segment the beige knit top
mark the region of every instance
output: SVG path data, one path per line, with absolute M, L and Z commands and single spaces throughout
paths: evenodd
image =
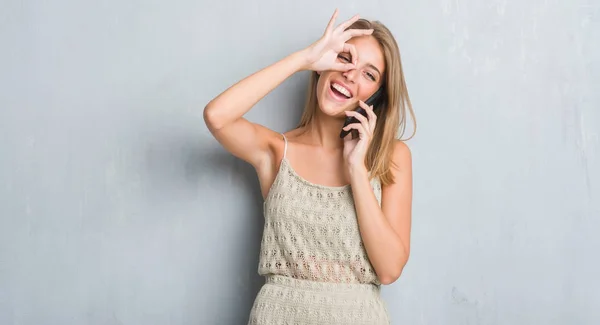
M 264 213 L 265 221 L 259 259 L 258 273 L 265 276 L 271 274 L 288 276 L 292 278 L 335 283 L 370 283 L 381 285 L 365 252 L 359 231 L 354 203 L 350 185 L 335 187 L 311 183 L 297 174 L 286 158 L 287 148 L 287 140 L 284 135 L 285 144 L 283 157 L 277 175 L 264 202 Z M 377 179 L 372 179 L 371 184 L 378 202 L 381 203 L 381 185 Z

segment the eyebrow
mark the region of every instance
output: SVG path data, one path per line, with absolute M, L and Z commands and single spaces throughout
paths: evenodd
M 367 66 L 371 68 L 377 72 L 381 77 L 382 75 L 382 74 L 380 70 L 374 65 L 370 63 L 367 63 Z M 346 53 L 351 59 L 351 54 L 346 52 L 343 53 Z
M 370 64 L 367 64 L 367 66 L 373 69 L 381 76 L 382 74 L 379 69 L 372 64 L 368 63 Z

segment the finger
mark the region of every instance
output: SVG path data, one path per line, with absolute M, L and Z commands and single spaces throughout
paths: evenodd
M 337 18 L 339 12 L 340 11 L 336 8 L 326 28 L 327 31 L 332 31 L 334 27 L 336 18 Z
M 348 116 L 354 116 L 360 123 L 368 134 L 371 135 L 373 131 L 373 125 L 371 125 L 371 123 L 366 117 L 359 113 L 354 111 L 349 111 L 345 114 Z
M 344 31 L 348 28 L 360 18 L 361 17 L 357 14 L 352 17 L 338 26 L 338 30 L 343 31 Z
M 376 125 L 377 117 L 373 110 L 371 109 L 367 109 L 366 111 L 368 116 L 369 125 L 369 129 L 373 134 Z
M 356 119 L 360 121 L 360 123 L 366 126 L 368 125 L 368 118 L 356 111 L 345 111 L 345 114 L 348 116 L 352 116 L 356 118 Z
M 374 109 L 373 105 L 368 105 L 364 102 L 359 100 L 359 106 L 366 110 L 366 111 L 369 116 L 369 119 L 372 116 L 374 116 L 375 118 Z M 373 113 L 374 114 L 369 114 L 369 113 Z
M 350 70 L 355 68 L 355 65 L 351 63 L 345 63 L 337 62 L 339 63 L 334 63 L 334 64 L 331 68 L 331 70 L 343 72 Z
M 371 35 L 372 34 L 374 30 L 372 29 L 349 29 L 344 32 L 344 35 L 343 40 L 346 41 L 354 37 L 369 35 Z
M 368 115 L 369 115 L 369 119 L 374 118 L 375 120 L 377 116 L 376 115 L 374 112 L 374 106 L 372 105 L 370 106 L 365 103 L 366 102 L 359 101 L 359 105 L 366 110 Z
M 361 107 L 368 111 L 373 109 L 373 107 L 368 105 L 363 101 L 359 100 L 359 103 L 360 107 Z
M 346 131 L 353 129 L 357 130 L 359 134 L 359 138 L 361 139 L 365 139 L 368 135 L 363 125 L 359 123 L 352 123 L 343 128 Z
M 355 46 L 353 44 L 345 43 L 343 49 L 344 52 L 349 53 L 350 53 L 352 60 L 352 64 L 355 65 L 356 65 L 358 56 L 357 53 Z

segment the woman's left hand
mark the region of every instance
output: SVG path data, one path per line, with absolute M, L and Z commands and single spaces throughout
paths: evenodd
M 377 117 L 373 111 L 373 108 L 361 101 L 359 101 L 359 105 L 367 112 L 368 119 L 358 112 L 352 111 L 345 111 L 346 116 L 353 116 L 361 122 L 359 123 L 352 123 L 345 127 L 344 130 L 350 130 L 354 129 L 358 131 L 359 136 L 355 139 L 353 139 L 350 133 L 344 139 L 344 144 L 343 155 L 349 173 L 352 174 L 357 171 L 362 172 L 366 171 L 365 160 L 367 149 L 369 148 L 375 128 Z

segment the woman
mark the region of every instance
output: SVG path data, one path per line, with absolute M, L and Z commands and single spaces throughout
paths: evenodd
M 258 271 L 267 279 L 254 302 L 248 324 L 389 324 L 388 310 L 380 295 L 380 285 L 393 283 L 400 275 L 409 257 L 412 190 L 411 156 L 408 147 L 396 138 L 399 127 L 404 130 L 406 113 L 412 111 L 404 80 L 398 47 L 389 30 L 381 24 L 360 19 L 357 15 L 335 28 L 336 9 L 322 37 L 311 45 L 243 79 L 212 100 L 204 109 L 204 118 L 211 133 L 229 152 L 252 165 L 257 172 L 264 201 L 265 222 Z M 305 70 L 312 71 L 305 111 L 297 128 L 281 134 L 241 117 L 255 104 L 292 74 Z M 384 91 L 379 102 L 372 108 L 363 102 L 380 88 Z M 358 137 L 340 134 L 346 117 L 358 119 L 342 129 L 357 132 Z M 366 117 L 354 111 L 358 105 L 366 110 Z

